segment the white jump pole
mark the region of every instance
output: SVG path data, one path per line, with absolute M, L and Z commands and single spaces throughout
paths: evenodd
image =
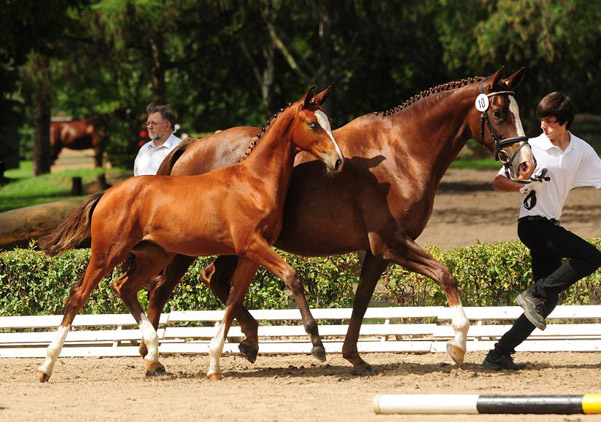
M 466 394 L 401 394 L 399 395 L 376 395 L 373 402 L 375 414 L 514 414 L 601 414 L 601 394 L 569 395 L 488 395 Z

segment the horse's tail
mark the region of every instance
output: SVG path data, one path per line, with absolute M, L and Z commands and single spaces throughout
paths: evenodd
M 38 245 L 48 256 L 54 256 L 63 251 L 75 248 L 91 236 L 91 220 L 93 212 L 98 202 L 104 193 L 102 192 L 91 196 L 74 212 L 50 234 L 37 240 Z
M 176 162 L 197 139 L 195 138 L 188 138 L 182 142 L 169 154 L 165 158 L 157 171 L 157 175 L 170 175 Z

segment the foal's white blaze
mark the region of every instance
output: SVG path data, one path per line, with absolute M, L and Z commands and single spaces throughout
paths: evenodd
M 516 123 L 516 129 L 518 136 L 525 136 L 525 134 L 521 121 L 519 113 L 519 107 L 517 103 L 517 102 L 513 96 L 509 95 L 510 104 L 509 109 L 513 116 Z
M 531 148 L 527 147 L 522 147 L 524 148 L 520 148 L 519 152 L 514 158 L 511 164 L 513 176 L 516 177 L 519 175 L 520 167 L 519 169 L 520 164 L 528 162 L 534 163 L 535 161 Z M 519 114 L 519 108 L 517 102 L 514 97 L 510 95 L 509 97 L 510 103 L 509 109 L 513 116 L 516 123 L 516 131 L 519 136 L 526 136 L 523 128 L 521 120 Z M 522 144 L 520 142 L 520 147 Z
M 155 363 L 158 362 L 159 355 L 158 354 L 158 335 L 154 327 L 145 314 L 141 313 L 140 317 L 141 321 L 139 325 L 141 331 L 145 342 L 146 343 L 148 352 L 145 359 Z
M 320 110 L 316 110 L 315 113 L 317 120 L 318 124 L 324 129 L 332 141 L 339 156 L 341 162 L 344 162 L 344 158 L 342 153 L 337 143 L 334 138 L 331 128 L 329 120 L 327 116 L 324 112 Z
M 71 325 L 66 326 L 60 326 L 58 329 L 57 334 L 55 338 L 47 348 L 47 356 L 45 361 L 38 369 L 38 371 L 42 372 L 50 377 L 53 371 L 54 366 L 59 356 L 65 342 L 68 332 L 70 331 Z

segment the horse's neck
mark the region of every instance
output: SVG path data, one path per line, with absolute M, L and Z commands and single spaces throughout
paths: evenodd
M 292 136 L 291 132 L 294 115 L 293 111 L 289 109 L 275 119 L 265 133 L 257 142 L 256 146 L 242 164 L 255 176 L 255 180 L 260 180 L 262 190 L 273 194 L 274 201 L 279 204 L 283 204 L 291 177 L 296 147 L 292 141 Z
M 420 164 L 413 167 L 419 180 L 437 184 L 458 154 L 472 135 L 467 121 L 467 117 L 475 97 L 471 90 L 476 88 L 469 85 L 449 92 L 441 100 L 439 96 L 432 96 L 424 98 L 418 103 L 407 109 L 386 118 L 390 119 L 392 123 L 387 130 L 394 131 L 386 139 L 396 140 L 394 147 L 405 160 L 418 160 Z

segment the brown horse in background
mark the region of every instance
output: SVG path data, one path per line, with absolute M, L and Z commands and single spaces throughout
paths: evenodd
M 344 173 L 335 178 L 324 178 L 318 163 L 304 153 L 297 156 L 284 212 L 284 226 L 274 246 L 289 252 L 306 256 L 326 256 L 357 251 L 366 251 L 349 326 L 342 353 L 353 365 L 354 373 L 368 375 L 376 373 L 358 354 L 357 344 L 361 323 L 379 277 L 391 262 L 432 278 L 443 290 L 453 313 L 452 323 L 456 336 L 446 347 L 454 362 L 462 363 L 466 349 L 466 339 L 469 323 L 465 316 L 457 290 L 457 282 L 446 267 L 427 254 L 415 241 L 423 231 L 432 211 L 435 192 L 442 177 L 468 139 L 475 138 L 505 163 L 511 177 L 527 180 L 536 166 L 523 130 L 513 92 L 523 79 L 524 68 L 502 80 L 502 68 L 487 78 L 471 78 L 445 84 L 424 91 L 392 110 L 362 116 L 333 132 L 347 160 Z M 241 127 L 230 129 L 203 139 L 184 142 L 164 160 L 158 174 L 200 174 L 239 161 L 259 128 Z M 149 319 L 157 328 L 161 311 L 179 278 L 193 261 L 191 257 L 177 255 L 165 278 L 161 279 L 151 291 L 148 312 Z M 222 256 L 204 271 L 202 278 L 222 301 L 227 301 L 230 277 L 236 265 L 236 257 Z M 252 363 L 258 350 L 257 323 L 245 308 L 237 309 L 237 317 L 247 338 L 239 345 L 242 352 Z M 475 107 L 476 98 L 489 105 L 483 113 Z M 143 357 L 147 350 L 142 342 L 140 351 Z
M 81 120 L 59 121 L 52 121 L 50 127 L 50 142 L 52 162 L 55 162 L 63 148 L 74 149 L 72 150 L 94 149 L 94 161 L 96 167 L 102 167 L 103 153 L 103 140 L 105 136 L 105 127 L 110 123 L 110 119 L 114 117 L 127 118 L 130 113 L 130 109 L 126 107 L 116 109 L 110 113 L 106 113 L 93 116 Z
M 312 87 L 302 99 L 291 105 L 272 121 L 255 150 L 240 164 L 202 175 L 182 177 L 162 176 L 144 176 L 131 178 L 101 194 L 89 199 L 53 233 L 39 241 L 39 246 L 51 256 L 76 246 L 91 233 L 91 260 L 83 276 L 73 287 L 56 338 L 48 347 L 46 361 L 38 369 L 38 377 L 43 383 L 49 379 L 72 322 L 102 278 L 128 257 L 127 270 L 113 285 L 113 289 L 124 302 L 138 323 L 148 350 L 145 365 L 149 374 L 165 368 L 159 363 L 157 332 L 144 313 L 137 299 L 137 292 L 149 279 L 170 263 L 175 255 L 200 256 L 223 254 L 237 254 L 239 259 L 232 281 L 232 286 L 223 320 L 210 346 L 210 366 L 207 375 L 212 379 L 221 379 L 219 361 L 225 339 L 233 319 L 232 310 L 241 306 L 256 271 L 261 265 L 282 279 L 295 295 L 306 329 L 314 345 L 313 355 L 325 360 L 325 351 L 318 333 L 318 327 L 310 312 L 299 275 L 271 247 L 281 230 L 283 208 L 297 150 L 307 151 L 325 163 L 329 172 L 340 172 L 344 159 L 332 135 L 328 118 L 320 106 L 329 94 L 329 88 L 314 97 Z

